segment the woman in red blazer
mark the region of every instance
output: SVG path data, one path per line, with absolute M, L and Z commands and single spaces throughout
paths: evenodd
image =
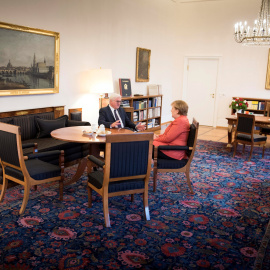
M 154 146 L 165 145 L 176 145 L 183 146 L 187 145 L 187 141 L 190 129 L 190 125 L 187 117 L 188 107 L 187 103 L 181 100 L 177 100 L 171 103 L 172 108 L 171 112 L 174 119 L 166 129 L 164 133 L 158 136 L 154 134 L 154 140 L 153 142 Z M 187 159 L 185 151 L 175 150 L 165 151 L 167 150 L 163 150 L 158 152 L 158 158 L 169 159 L 175 159 L 179 160 L 183 159 Z

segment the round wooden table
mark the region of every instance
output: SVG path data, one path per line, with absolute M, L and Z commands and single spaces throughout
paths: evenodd
M 99 149 L 100 144 L 106 144 L 106 136 L 98 136 L 95 132 L 90 135 L 83 134 L 83 130 L 89 132 L 91 126 L 71 126 L 73 127 L 68 127 L 57 129 L 51 132 L 51 136 L 56 139 L 64 141 L 80 143 L 89 143 L 89 154 L 99 157 L 100 147 Z M 79 163 L 77 170 L 75 174 L 70 181 L 67 182 L 63 185 L 69 185 L 79 180 L 83 173 L 85 169 L 87 164 L 87 158 L 82 158 Z M 111 134 L 129 134 L 134 132 L 127 129 L 106 129 L 106 132 L 111 130 Z

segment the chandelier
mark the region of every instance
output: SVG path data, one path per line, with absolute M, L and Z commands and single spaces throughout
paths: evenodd
M 270 44 L 270 20 L 269 16 L 270 14 L 269 10 L 270 4 L 270 0 L 262 0 L 259 16 L 258 20 L 255 20 L 253 28 L 248 27 L 246 22 L 245 21 L 243 25 L 242 22 L 240 22 L 235 24 L 235 34 L 234 34 L 236 42 L 241 43 L 246 46 L 252 46 L 256 45 L 263 46 L 269 46 Z

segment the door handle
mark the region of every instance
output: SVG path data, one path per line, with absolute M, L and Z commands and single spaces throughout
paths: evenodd
M 211 97 L 214 98 L 215 96 L 215 94 L 213 93 L 209 95 L 213 96 Z

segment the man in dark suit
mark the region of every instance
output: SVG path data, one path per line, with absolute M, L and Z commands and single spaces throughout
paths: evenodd
M 98 123 L 99 125 L 103 124 L 106 128 L 130 128 L 136 130 L 141 131 L 145 130 L 145 126 L 140 123 L 136 125 L 129 119 L 124 109 L 120 107 L 121 101 L 121 95 L 115 93 L 110 96 L 109 101 L 109 105 L 106 107 L 100 109 L 99 112 L 99 116 Z

